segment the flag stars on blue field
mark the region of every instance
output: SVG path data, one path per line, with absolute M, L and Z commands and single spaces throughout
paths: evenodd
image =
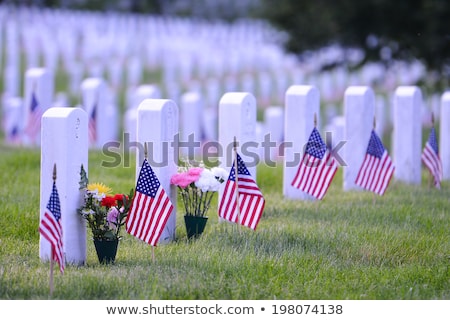
M 56 187 L 55 183 L 53 183 L 53 187 L 51 196 L 47 205 L 47 209 L 51 212 L 52 212 L 57 222 L 61 217 L 61 214 L 59 196 Z
M 143 193 L 152 197 L 156 197 L 155 196 L 160 186 L 160 183 L 149 164 L 146 158 L 141 169 L 141 174 L 139 177 L 136 189 L 136 191 Z
M 244 163 L 241 157 L 237 153 L 238 167 L 238 175 L 244 175 L 251 176 L 250 172 L 249 172 Z M 229 180 L 235 181 L 236 179 L 235 170 L 235 166 L 233 162 L 233 167 L 231 168 Z
M 310 154 L 316 158 L 322 159 L 326 152 L 327 148 L 320 135 L 317 129 L 315 128 L 314 128 L 306 147 L 306 153 Z
M 374 131 L 372 129 L 372 131 L 368 147 L 367 152 L 369 154 L 380 159 L 381 159 L 385 150 L 383 145 L 381 141 Z

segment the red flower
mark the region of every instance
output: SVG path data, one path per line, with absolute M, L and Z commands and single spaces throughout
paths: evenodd
M 107 196 L 103 198 L 101 202 L 101 205 L 107 207 L 112 207 L 116 205 L 116 201 L 115 197 Z
M 125 198 L 126 199 L 128 200 L 128 196 L 123 194 L 116 194 L 114 197 L 115 200 L 118 201 L 123 201 L 124 196 Z

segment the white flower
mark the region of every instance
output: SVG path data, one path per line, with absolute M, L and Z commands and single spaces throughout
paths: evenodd
M 221 183 L 228 179 L 228 172 L 224 169 L 219 167 L 215 167 L 211 169 L 211 170 L 216 179 L 220 181 L 220 183 Z

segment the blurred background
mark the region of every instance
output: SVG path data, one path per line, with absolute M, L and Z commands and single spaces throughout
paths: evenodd
M 398 85 L 417 85 L 423 90 L 424 98 L 423 118 L 426 124 L 432 111 L 439 118 L 439 99 L 442 93 L 449 88 L 450 70 L 450 3 L 446 0 L 343 0 L 339 1 L 257 0 L 88 0 L 19 0 L 15 1 L 0 1 L 0 88 L 2 95 L 3 110 L 8 110 L 13 103 L 20 104 L 24 94 L 24 74 L 29 68 L 44 67 L 54 74 L 55 81 L 54 106 L 72 106 L 82 104 L 81 82 L 88 77 L 103 77 L 108 85 L 108 102 L 118 110 L 120 125 L 124 126 L 125 111 L 136 106 L 136 90 L 142 83 L 157 86 L 161 97 L 173 99 L 181 105 L 183 93 L 195 91 L 201 93 L 206 115 L 213 121 L 220 98 L 226 91 L 250 91 L 256 96 L 258 108 L 258 120 L 263 122 L 266 108 L 282 107 L 286 90 L 292 84 L 316 85 L 320 91 L 324 125 L 332 125 L 341 114 L 344 91 L 349 85 L 369 85 L 376 91 L 381 135 L 390 127 L 390 100 Z

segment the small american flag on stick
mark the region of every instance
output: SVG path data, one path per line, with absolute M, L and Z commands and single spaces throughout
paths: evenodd
M 153 246 L 156 246 L 168 219 L 174 207 L 168 196 L 164 190 L 146 158 L 145 158 L 139 174 L 135 193 L 127 219 L 126 224 L 126 229 L 128 233 L 136 237 Z
M 303 191 L 320 200 L 324 197 L 333 179 L 338 167 L 336 161 L 322 139 L 316 127 L 314 127 L 306 146 L 304 155 L 298 169 L 297 173 L 292 182 L 291 185 Z
M 240 156 L 236 153 L 236 161 L 231 169 L 221 200 L 219 207 L 219 216 L 224 219 L 235 223 L 239 223 L 254 230 L 255 230 L 259 222 L 263 212 L 265 204 L 265 200 L 259 188 L 249 172 Z M 237 168 L 237 176 L 236 173 L 236 166 Z
M 355 181 L 356 184 L 365 189 L 380 195 L 384 194 L 388 186 L 395 169 L 391 159 L 374 129 L 372 130 L 365 157 Z
M 430 172 L 433 178 L 434 182 L 434 186 L 440 190 L 440 183 L 442 179 L 443 172 L 441 159 L 440 159 L 437 139 L 433 120 L 433 126 L 430 133 L 429 138 L 426 143 L 421 156 L 422 161 L 427 168 Z

